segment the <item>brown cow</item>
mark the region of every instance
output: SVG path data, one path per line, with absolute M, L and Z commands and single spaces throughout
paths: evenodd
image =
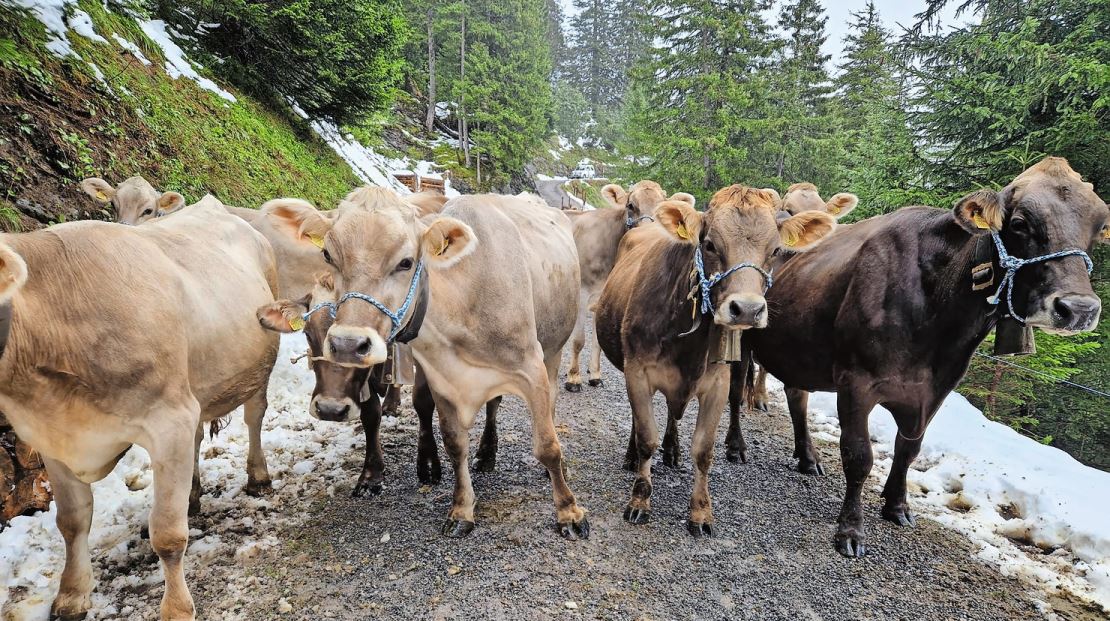
M 567 211 L 573 226 L 575 243 L 579 257 L 582 286 L 577 321 L 572 339 L 571 362 L 565 387 L 570 392 L 581 392 L 581 376 L 579 360 L 586 338 L 585 326 L 616 260 L 618 247 L 625 233 L 639 225 L 644 220 L 650 220 L 657 205 L 665 200 L 678 200 L 694 205 L 695 200 L 692 195 L 683 192 L 675 193 L 668 199 L 660 186 L 655 181 L 645 180 L 634 184 L 627 192 L 618 184 L 609 184 L 602 188 L 602 194 L 615 209 L 600 209 L 589 211 Z M 602 386 L 600 366 L 601 350 L 597 342 L 596 334 L 592 334 L 589 368 L 589 386 Z
M 313 292 L 298 300 L 280 300 L 260 308 L 257 313 L 260 322 L 265 328 L 285 333 L 303 329 L 309 348 L 308 359 L 316 380 L 309 409 L 309 414 L 320 420 L 342 422 L 348 420 L 355 411 L 359 412 L 366 439 L 366 449 L 363 469 L 352 491 L 352 497 L 381 494 L 384 475 L 384 460 L 379 433 L 384 406 L 379 398 L 395 387 L 382 382 L 381 365 L 370 368 L 344 366 L 331 362 L 324 357 L 324 343 L 327 333 L 334 321 L 327 309 L 338 301 L 333 274 L 326 272 L 319 275 Z M 419 428 L 417 472 L 421 484 L 437 484 L 441 478 L 441 466 L 432 428 L 434 402 L 422 370 L 418 368 L 413 393 L 413 404 L 418 416 Z M 496 413 L 501 401 L 500 395 L 487 403 L 485 428 L 477 454 L 474 468 L 479 471 L 493 471 L 497 450 Z
M 184 578 L 184 557 L 188 536 L 187 515 L 195 455 L 193 441 L 199 424 L 223 416 L 246 401 L 248 412 L 265 412 L 267 383 L 278 349 L 277 336 L 258 327 L 252 311 L 270 300 L 276 276 L 271 249 L 261 235 L 213 201 L 203 201 L 149 225 L 134 228 L 100 222 L 74 222 L 24 234 L 0 236 L 0 304 L 11 319 L 9 335 L 0 336 L 0 405 L 19 436 L 43 456 L 58 507 L 57 523 L 66 543 L 66 561 L 52 615 L 80 619 L 89 608 L 93 579 L 87 540 L 94 506 L 90 483 L 104 478 L 133 444 L 149 451 L 154 477 L 154 499 L 149 520 L 150 541 L 162 564 L 166 586 L 160 613 L 164 619 L 194 619 L 194 605 Z
M 136 225 L 151 219 L 176 211 L 186 205 L 183 196 L 176 192 L 158 192 L 142 177 L 137 175 L 127 179 L 116 188 L 102 179 L 94 177 L 83 180 L 80 185 L 83 190 L 99 203 L 112 205 L 116 213 L 116 221 L 123 224 Z
M 468 433 L 478 408 L 493 397 L 508 393 L 523 397 L 532 414 L 534 452 L 551 478 L 560 534 L 569 539 L 587 538 L 589 531 L 585 510 L 578 505 L 565 479 L 563 457 L 553 420 L 560 350 L 573 330 L 580 273 L 569 221 L 561 212 L 514 197 L 490 195 L 460 197 L 449 201 L 442 216 L 428 225 L 415 217 L 414 210 L 389 189 L 366 188 L 361 200 L 341 204 L 337 218 L 329 221 L 314 210 L 285 211 L 286 232 L 297 237 L 319 235 L 325 238 L 325 258 L 335 266 L 341 296 L 336 320 L 327 333 L 324 357 L 343 366 L 366 367 L 385 361 L 389 342 L 411 338 L 413 352 L 426 377 L 438 410 L 443 441 L 455 469 L 455 492 L 450 515 L 441 532 L 450 537 L 466 536 L 474 527 L 474 500 L 467 461 Z M 422 323 L 409 310 L 426 307 Z
M 849 226 L 812 252 L 795 258 L 782 270 L 768 299 L 773 319 L 768 329 L 752 333 L 749 342 L 760 362 L 786 386 L 801 468 L 816 461 L 807 426 L 807 391 L 836 391 L 846 489 L 834 545 L 845 556 L 866 554 L 860 493 L 873 463 L 867 418 L 877 403 L 891 411 L 899 429 L 892 468 L 883 491 L 882 517 L 903 526 L 915 523 L 906 501 L 906 472 L 920 449 L 927 425 L 943 401 L 965 375 L 972 354 L 1001 317 L 1010 314 L 1027 325 L 1061 333 L 1088 331 L 1096 326 L 1102 306 L 1089 281 L 1089 259 L 1077 255 L 1110 238 L 1110 210 L 1064 159 L 1050 157 L 1025 171 L 1001 191 L 983 190 L 967 195 L 950 210 L 912 206 Z M 1001 260 L 1006 255 L 1035 260 L 1026 265 Z
M 651 459 L 659 443 L 652 407 L 652 397 L 657 390 L 666 397 L 669 419 L 679 421 L 689 400 L 696 396 L 700 405 L 692 450 L 696 469 L 687 530 L 695 537 L 714 534 L 708 479 L 716 431 L 728 390 L 729 366 L 712 363 L 714 349 L 727 331 L 763 327 L 768 320 L 764 292 L 768 281 L 761 269 L 782 246 L 804 251 L 835 228 L 835 220 L 823 212 L 806 212 L 776 224 L 773 194 L 737 184 L 716 192 L 706 213 L 697 212 L 685 201 L 665 201 L 654 212 L 660 226 L 643 227 L 625 236 L 615 267 L 602 292 L 596 311 L 596 328 L 601 347 L 614 366 L 623 371 L 633 415 L 633 438 L 629 444 L 637 463 L 637 477 L 623 518 L 635 525 L 650 520 Z M 700 262 L 704 263 L 703 277 L 691 277 Z M 721 279 L 716 273 L 732 265 Z M 702 314 L 710 315 L 713 321 L 701 321 Z

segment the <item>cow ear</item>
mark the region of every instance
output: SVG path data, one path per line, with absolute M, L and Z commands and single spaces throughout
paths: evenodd
M 781 243 L 789 250 L 799 252 L 810 249 L 835 230 L 837 224 L 835 219 L 826 212 L 811 210 L 786 218 L 778 223 Z
M 284 333 L 289 333 L 303 329 L 305 323 L 303 316 L 308 310 L 308 306 L 311 300 L 311 296 L 307 295 L 298 300 L 279 300 L 261 307 L 256 312 L 256 316 L 263 327 L 269 330 Z
M 838 193 L 829 199 L 826 203 L 826 211 L 838 219 L 842 218 L 855 209 L 858 204 L 859 200 L 855 194 L 849 193 Z
M 997 192 L 984 189 L 969 194 L 958 201 L 953 209 L 955 220 L 960 226 L 973 235 L 979 235 L 998 231 L 1002 228 L 1003 216 L 1003 208 Z
M 609 202 L 611 206 L 618 208 L 624 208 L 627 200 L 627 192 L 618 184 L 607 184 L 602 188 L 601 193 L 604 198 Z
M 22 258 L 13 250 L 0 242 L 0 303 L 4 303 L 11 299 L 20 288 L 25 284 L 27 277 L 27 267 Z
M 180 193 L 170 191 L 162 194 L 157 201 L 157 207 L 161 215 L 171 214 L 185 206 L 185 199 Z
M 292 198 L 282 198 L 269 201 L 261 206 L 259 210 L 264 214 L 270 216 L 278 229 L 298 243 L 310 244 L 323 249 L 325 236 L 331 229 L 335 221 L 322 215 L 313 205 L 304 200 Z
M 658 205 L 655 211 L 655 219 L 680 241 L 697 244 L 700 238 L 702 225 L 703 214 L 697 211 L 685 201 L 672 201 L 668 200 Z
M 776 209 L 781 209 L 781 205 L 782 199 L 778 191 L 773 188 L 763 188 L 762 192 L 769 194 L 773 202 Z
M 334 274 L 331 272 L 324 271 L 316 274 L 315 278 L 315 282 L 317 286 L 329 291 L 334 291 L 335 287 Z
M 679 201 L 686 202 L 692 207 L 696 207 L 696 198 L 691 194 L 684 192 L 676 192 L 670 196 L 667 200 L 672 201 Z
M 433 222 L 423 234 L 422 241 L 423 257 L 429 267 L 440 269 L 445 269 L 453 266 L 460 260 L 475 250 L 478 244 L 478 239 L 470 226 L 459 220 L 449 217 L 441 217 Z
M 109 203 L 115 194 L 115 189 L 112 185 L 100 178 L 92 177 L 83 180 L 80 184 L 81 189 L 94 199 L 102 203 Z

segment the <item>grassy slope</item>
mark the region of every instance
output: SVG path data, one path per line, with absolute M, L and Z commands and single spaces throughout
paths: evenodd
M 111 43 L 92 42 L 72 31 L 67 34 L 76 52 L 100 68 L 111 88 L 99 83 L 87 63 L 75 58 L 57 59 L 44 48 L 48 36 L 39 22 L 16 10 L 0 5 L 0 135 L 0 227 L 11 228 L 14 203 L 20 198 L 39 204 L 58 218 L 95 214 L 100 209 L 75 187 L 86 176 L 97 175 L 116 183 L 133 174 L 142 174 L 157 187 L 181 191 L 191 201 L 210 191 L 229 204 L 255 207 L 274 196 L 300 196 L 321 205 L 332 205 L 358 182 L 349 167 L 300 120 L 288 112 L 279 114 L 244 95 L 235 92 L 238 102 L 231 105 L 187 79 L 172 80 L 165 72 L 161 49 L 144 35 L 134 20 L 103 8 L 99 0 L 80 0 L 79 7 L 91 15 L 97 32 Z M 145 66 L 114 42 L 113 32 L 138 45 L 153 65 Z M 23 227 L 35 224 L 24 216 Z

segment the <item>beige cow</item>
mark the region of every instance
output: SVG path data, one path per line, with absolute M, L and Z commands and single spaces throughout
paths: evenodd
M 793 216 L 806 211 L 824 211 L 838 219 L 843 218 L 858 205 L 859 199 L 854 193 L 840 193 L 833 195 L 827 202 L 821 198 L 815 185 L 807 182 L 791 184 L 779 203 L 779 208 Z
M 136 225 L 151 219 L 176 211 L 186 205 L 183 196 L 176 192 L 158 192 L 142 177 L 137 175 L 127 179 L 116 188 L 102 179 L 94 177 L 83 180 L 80 185 L 83 190 L 99 203 L 112 206 L 116 213 L 116 221 L 123 224 Z
M 550 474 L 560 534 L 569 539 L 585 538 L 590 533 L 585 510 L 579 506 L 565 479 L 563 455 L 553 422 L 560 351 L 574 329 L 580 272 L 569 220 L 560 211 L 516 197 L 489 195 L 459 197 L 448 202 L 441 217 L 428 224 L 417 218 L 414 209 L 389 189 L 363 188 L 357 200 L 343 202 L 333 220 L 312 209 L 285 208 L 270 214 L 285 221 L 284 231 L 296 238 L 324 237 L 324 254 L 336 271 L 341 302 L 335 322 L 328 331 L 323 353 L 331 362 L 364 368 L 384 361 L 391 338 L 410 341 L 417 362 L 424 371 L 438 411 L 443 441 L 456 473 L 453 505 L 441 532 L 450 537 L 463 537 L 473 529 L 475 500 L 467 461 L 470 429 L 479 408 L 493 397 L 510 393 L 524 398 L 532 415 L 534 453 Z M 371 299 L 395 315 L 391 317 L 374 305 Z
M 618 184 L 609 184 L 602 188 L 602 194 L 615 209 L 600 209 L 589 211 L 565 211 L 572 221 L 575 243 L 579 257 L 582 285 L 578 315 L 572 340 L 571 362 L 565 387 L 570 392 L 581 392 L 581 376 L 579 360 L 586 338 L 585 326 L 616 260 L 618 247 L 625 233 L 651 217 L 657 205 L 668 198 L 658 183 L 647 179 L 634 184 L 627 192 Z M 589 386 L 602 385 L 600 366 L 601 351 L 595 335 L 591 332 L 589 372 Z M 695 199 L 691 194 L 680 192 L 672 195 L 668 200 L 678 200 L 694 205 Z
M 271 300 L 276 277 L 272 251 L 264 238 L 240 219 L 231 216 L 212 198 L 141 227 L 126 227 L 104 222 L 74 222 L 24 234 L 0 235 L 0 305 L 11 318 L 10 335 L 0 337 L 0 405 L 19 436 L 43 455 L 58 507 L 57 523 L 66 543 L 66 561 L 51 615 L 81 619 L 90 606 L 93 578 L 87 543 L 94 503 L 90 484 L 105 477 L 133 444 L 149 451 L 154 477 L 154 498 L 149 520 L 150 541 L 163 566 L 166 588 L 161 607 L 162 619 L 195 619 L 194 606 L 185 580 L 183 559 L 188 539 L 187 515 L 195 455 L 194 440 L 199 424 L 222 417 L 246 401 L 248 421 L 266 411 L 266 386 L 277 353 L 278 337 L 257 325 L 253 310 Z M 255 485 L 269 479 L 253 427 L 249 478 Z

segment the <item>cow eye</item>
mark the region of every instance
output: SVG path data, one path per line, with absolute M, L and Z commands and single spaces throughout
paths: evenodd
M 1013 218 L 1010 223 L 1010 228 L 1013 232 L 1018 233 L 1024 233 L 1028 232 L 1029 228 L 1028 224 L 1026 220 L 1022 218 Z
M 716 253 L 716 248 L 711 240 L 707 239 L 705 242 L 705 250 L 708 252 Z
M 398 263 L 396 270 L 398 272 L 403 272 L 412 269 L 414 262 L 412 258 L 405 258 Z
M 148 208 L 143 211 L 141 215 L 143 216 L 147 216 L 153 213 L 153 210 L 150 208 Z
M 777 247 L 772 251 L 772 256 L 778 256 L 782 254 L 783 250 L 781 247 Z
M 326 248 L 322 250 L 323 257 L 326 263 L 330 265 L 334 265 L 332 257 Z

